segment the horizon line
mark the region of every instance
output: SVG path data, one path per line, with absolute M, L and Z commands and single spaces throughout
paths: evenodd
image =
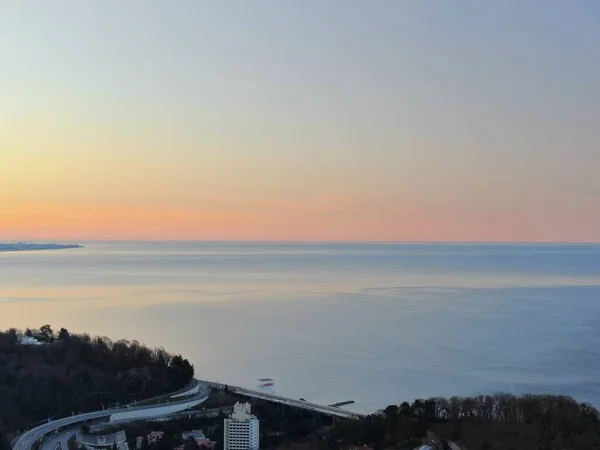
M 63 243 L 69 242 L 72 243 L 82 242 L 95 243 L 156 243 L 236 243 L 240 244 L 245 243 L 249 244 L 253 243 L 260 244 L 489 244 L 510 244 L 531 245 L 536 244 L 540 245 L 561 244 L 599 245 L 600 241 L 578 241 L 574 240 L 568 241 L 496 241 L 475 240 L 471 241 L 435 240 L 269 240 L 247 239 L 134 239 L 74 239 L 70 240 L 60 239 L 51 239 L 16 240 L 12 239 L 5 241 L 0 240 L 0 242 Z

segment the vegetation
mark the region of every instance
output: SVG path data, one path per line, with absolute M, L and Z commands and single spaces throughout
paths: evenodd
M 0 433 L 0 450 L 8 450 L 11 448 L 7 438 L 1 431 Z
M 339 449 L 354 445 L 366 444 L 376 449 L 389 448 L 414 448 L 422 443 L 428 432 L 455 442 L 462 448 L 470 450 L 590 450 L 600 448 L 600 424 L 597 410 L 587 404 L 581 404 L 569 397 L 544 395 L 526 395 L 518 397 L 507 393 L 485 396 L 469 397 L 435 398 L 388 406 L 385 410 L 357 421 L 344 421 L 337 424 L 325 438 L 313 435 L 299 443 L 289 444 L 284 448 L 295 449 Z
M 311 435 L 331 426 L 333 422 L 332 418 L 315 411 L 311 411 L 281 404 L 276 404 L 266 401 L 246 398 L 241 401 L 249 401 L 252 406 L 252 414 L 256 415 L 260 421 L 260 440 L 261 448 L 276 448 L 286 442 L 293 442 L 303 440 L 307 435 Z
M 253 413 L 259 417 L 260 423 L 260 436 L 261 448 L 274 448 L 285 441 L 289 442 L 302 439 L 306 436 L 332 423 L 332 419 L 320 414 L 283 405 L 278 405 L 260 400 L 252 400 Z M 224 424 L 225 414 L 221 413 L 218 417 L 184 417 L 167 421 L 151 422 L 136 422 L 117 425 L 114 430 L 110 428 L 103 429 L 102 433 L 111 432 L 120 429 L 125 430 L 130 448 L 135 448 L 135 441 L 137 436 L 145 436 L 151 431 L 164 431 L 164 437 L 154 444 L 149 444 L 146 439 L 142 439 L 142 450 L 170 450 L 182 444 L 186 444 L 187 450 L 196 450 L 197 446 L 194 441 L 186 441 L 182 439 L 182 431 L 201 429 L 208 438 L 217 442 L 214 450 L 221 450 L 223 446 Z M 220 406 L 232 405 L 237 401 L 248 401 L 248 399 L 230 394 L 226 394 L 218 398 L 223 401 Z
M 390 405 L 384 410 L 359 420 L 334 420 L 321 414 L 259 400 L 251 400 L 253 413 L 261 420 L 261 447 L 268 449 L 290 449 L 340 450 L 364 444 L 377 449 L 410 449 L 419 446 L 427 436 L 439 436 L 442 449 L 446 439 L 457 443 L 461 448 L 471 450 L 591 450 L 600 448 L 600 419 L 598 411 L 591 406 L 564 396 L 495 394 L 486 396 L 418 399 L 411 404 Z M 56 333 L 48 324 L 37 330 L 27 330 L 23 333 L 13 329 L 0 333 L 0 450 L 10 450 L 9 441 L 18 431 L 52 417 L 60 417 L 75 412 L 99 409 L 115 403 L 128 403 L 174 391 L 186 385 L 194 375 L 193 366 L 179 355 L 171 355 L 163 349 L 150 349 L 135 341 L 112 341 L 106 338 L 72 334 L 63 328 Z M 219 441 L 217 448 L 222 446 L 223 420 L 223 416 L 208 418 L 189 417 L 167 422 L 130 424 L 128 434 L 132 439 L 152 429 L 163 429 L 166 437 L 153 446 L 143 442 L 143 450 L 171 450 L 177 444 L 185 444 L 185 450 L 196 450 L 195 441 L 184 442 L 180 435 L 182 430 L 202 428 L 210 438 Z M 225 391 L 214 394 L 204 407 L 228 405 L 244 399 Z M 19 345 L 20 336 L 33 337 L 45 345 Z
M 135 341 L 122 340 L 114 342 L 104 337 L 91 337 L 86 334 L 72 334 L 63 328 L 56 333 L 48 324 L 37 330 L 27 330 L 23 333 L 13 329 L 0 333 L 0 430 L 9 435 L 49 418 L 70 415 L 74 412 L 96 410 L 117 403 L 123 404 L 177 390 L 187 384 L 194 375 L 193 366 L 179 355 L 171 355 L 163 349 L 151 349 Z M 19 345 L 19 338 L 23 335 L 33 337 L 46 345 Z M 0 450 L 3 450 L 3 442 L 0 438 Z
M 207 438 L 219 441 L 223 439 L 223 420 L 225 416 L 221 415 L 220 417 L 206 418 L 189 417 L 165 421 L 159 421 L 155 422 L 149 421 L 140 421 L 121 424 L 116 429 L 124 430 L 128 439 L 128 445 L 130 449 L 136 449 L 136 440 L 138 436 L 142 436 L 141 450 L 172 450 L 176 447 L 184 443 L 189 450 L 197 450 L 197 445 L 194 439 L 184 440 L 181 432 L 201 429 Z M 147 434 L 152 431 L 162 431 L 166 434 L 156 442 L 152 444 L 148 443 Z M 110 429 L 103 429 L 102 433 L 110 432 Z
M 195 409 L 205 409 L 220 408 L 224 407 L 233 406 L 237 402 L 242 400 L 242 398 L 233 394 L 227 393 L 222 390 L 217 389 L 213 389 L 210 394 L 209 398 L 204 402 L 196 407 Z
M 253 414 L 259 416 L 261 448 L 296 450 L 344 450 L 364 444 L 376 449 L 414 449 L 433 436 L 437 436 L 440 450 L 451 448 L 443 445 L 449 441 L 455 442 L 464 450 L 589 450 L 600 448 L 600 427 L 597 410 L 586 404 L 581 404 L 568 397 L 527 395 L 518 397 L 506 394 L 460 398 L 434 398 L 389 406 L 384 410 L 360 420 L 336 420 L 318 413 L 229 394 L 220 398 L 227 404 L 237 401 L 251 401 Z M 218 418 L 185 418 L 167 422 L 130 424 L 125 426 L 132 441 L 152 430 L 165 430 L 165 439 L 156 444 L 147 446 L 144 450 L 170 450 L 184 442 L 181 438 L 181 430 L 203 429 L 208 437 L 218 442 L 216 449 L 222 449 L 223 417 Z M 188 450 L 193 450 L 191 442 Z

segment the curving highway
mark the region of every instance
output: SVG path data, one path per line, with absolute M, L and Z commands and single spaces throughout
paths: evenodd
M 60 419 L 46 423 L 27 431 L 20 435 L 13 446 L 13 450 L 30 450 L 35 442 L 52 432 L 64 427 L 71 427 L 82 422 L 100 418 L 109 417 L 113 420 L 112 416 L 119 417 L 123 415 L 134 417 L 136 415 L 144 419 L 149 419 L 153 417 L 160 417 L 175 412 L 179 412 L 195 406 L 205 401 L 210 394 L 210 388 L 205 385 L 200 385 L 199 391 L 192 397 L 168 403 L 160 403 L 155 405 L 151 405 L 136 407 L 127 406 L 76 415 Z M 55 448 L 58 443 L 63 441 L 64 436 L 60 435 L 53 439 L 56 443 Z M 167 413 L 160 411 L 168 409 Z M 154 410 L 155 414 L 151 411 Z
M 210 388 L 225 389 L 225 384 L 196 380 L 197 384 L 186 388 L 188 392 L 195 392 L 193 396 L 180 400 L 164 403 L 137 407 L 129 405 L 123 407 L 87 413 L 64 418 L 46 423 L 27 431 L 20 435 L 13 446 L 13 450 L 30 450 L 35 442 L 49 434 L 65 427 L 70 428 L 43 443 L 42 450 L 56 450 L 59 443 L 63 450 L 67 450 L 66 442 L 74 433 L 72 427 L 86 421 L 102 418 L 109 417 L 110 422 L 120 423 L 138 420 L 146 420 L 175 414 L 193 407 L 207 400 L 210 393 Z M 229 391 L 240 395 L 318 412 L 331 416 L 352 419 L 358 419 L 367 415 L 349 411 L 336 407 L 317 404 L 235 386 L 227 385 Z M 170 395 L 170 398 L 176 398 L 181 395 L 181 390 Z

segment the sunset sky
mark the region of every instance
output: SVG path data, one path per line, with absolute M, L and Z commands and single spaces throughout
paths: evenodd
M 0 22 L 0 240 L 200 239 L 208 240 L 589 241 L 600 241 L 600 2 L 595 0 L 493 1 L 398 0 L 206 1 L 190 0 L 12 1 L 3 2 Z

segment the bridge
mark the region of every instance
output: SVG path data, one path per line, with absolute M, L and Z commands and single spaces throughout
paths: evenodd
M 259 399 L 275 403 L 287 405 L 303 409 L 319 412 L 328 416 L 352 419 L 358 419 L 367 416 L 364 414 L 348 411 L 335 406 L 323 405 L 276 395 L 263 392 L 246 389 L 241 387 L 206 381 L 200 382 L 213 388 L 223 390 L 227 387 L 228 391 L 242 396 Z
M 239 395 L 317 412 L 330 416 L 348 419 L 357 419 L 367 416 L 360 413 L 348 411 L 335 406 L 318 404 L 314 403 L 247 389 L 241 387 L 200 380 L 195 380 L 195 384 L 185 389 L 185 393 L 193 393 L 193 396 L 178 401 L 182 394 L 181 390 L 170 395 L 170 402 L 144 406 L 137 406 L 127 405 L 120 407 L 76 415 L 45 423 L 25 432 L 18 437 L 11 450 L 31 450 L 34 443 L 51 433 L 64 429 L 63 432 L 45 441 L 42 446 L 42 450 L 55 450 L 60 445 L 63 450 L 67 450 L 66 441 L 75 434 L 74 427 L 91 420 L 103 418 L 108 418 L 111 423 L 121 423 L 139 420 L 148 420 L 168 416 L 182 412 L 200 404 L 208 399 L 211 388 L 223 390 L 227 387 L 228 391 Z

